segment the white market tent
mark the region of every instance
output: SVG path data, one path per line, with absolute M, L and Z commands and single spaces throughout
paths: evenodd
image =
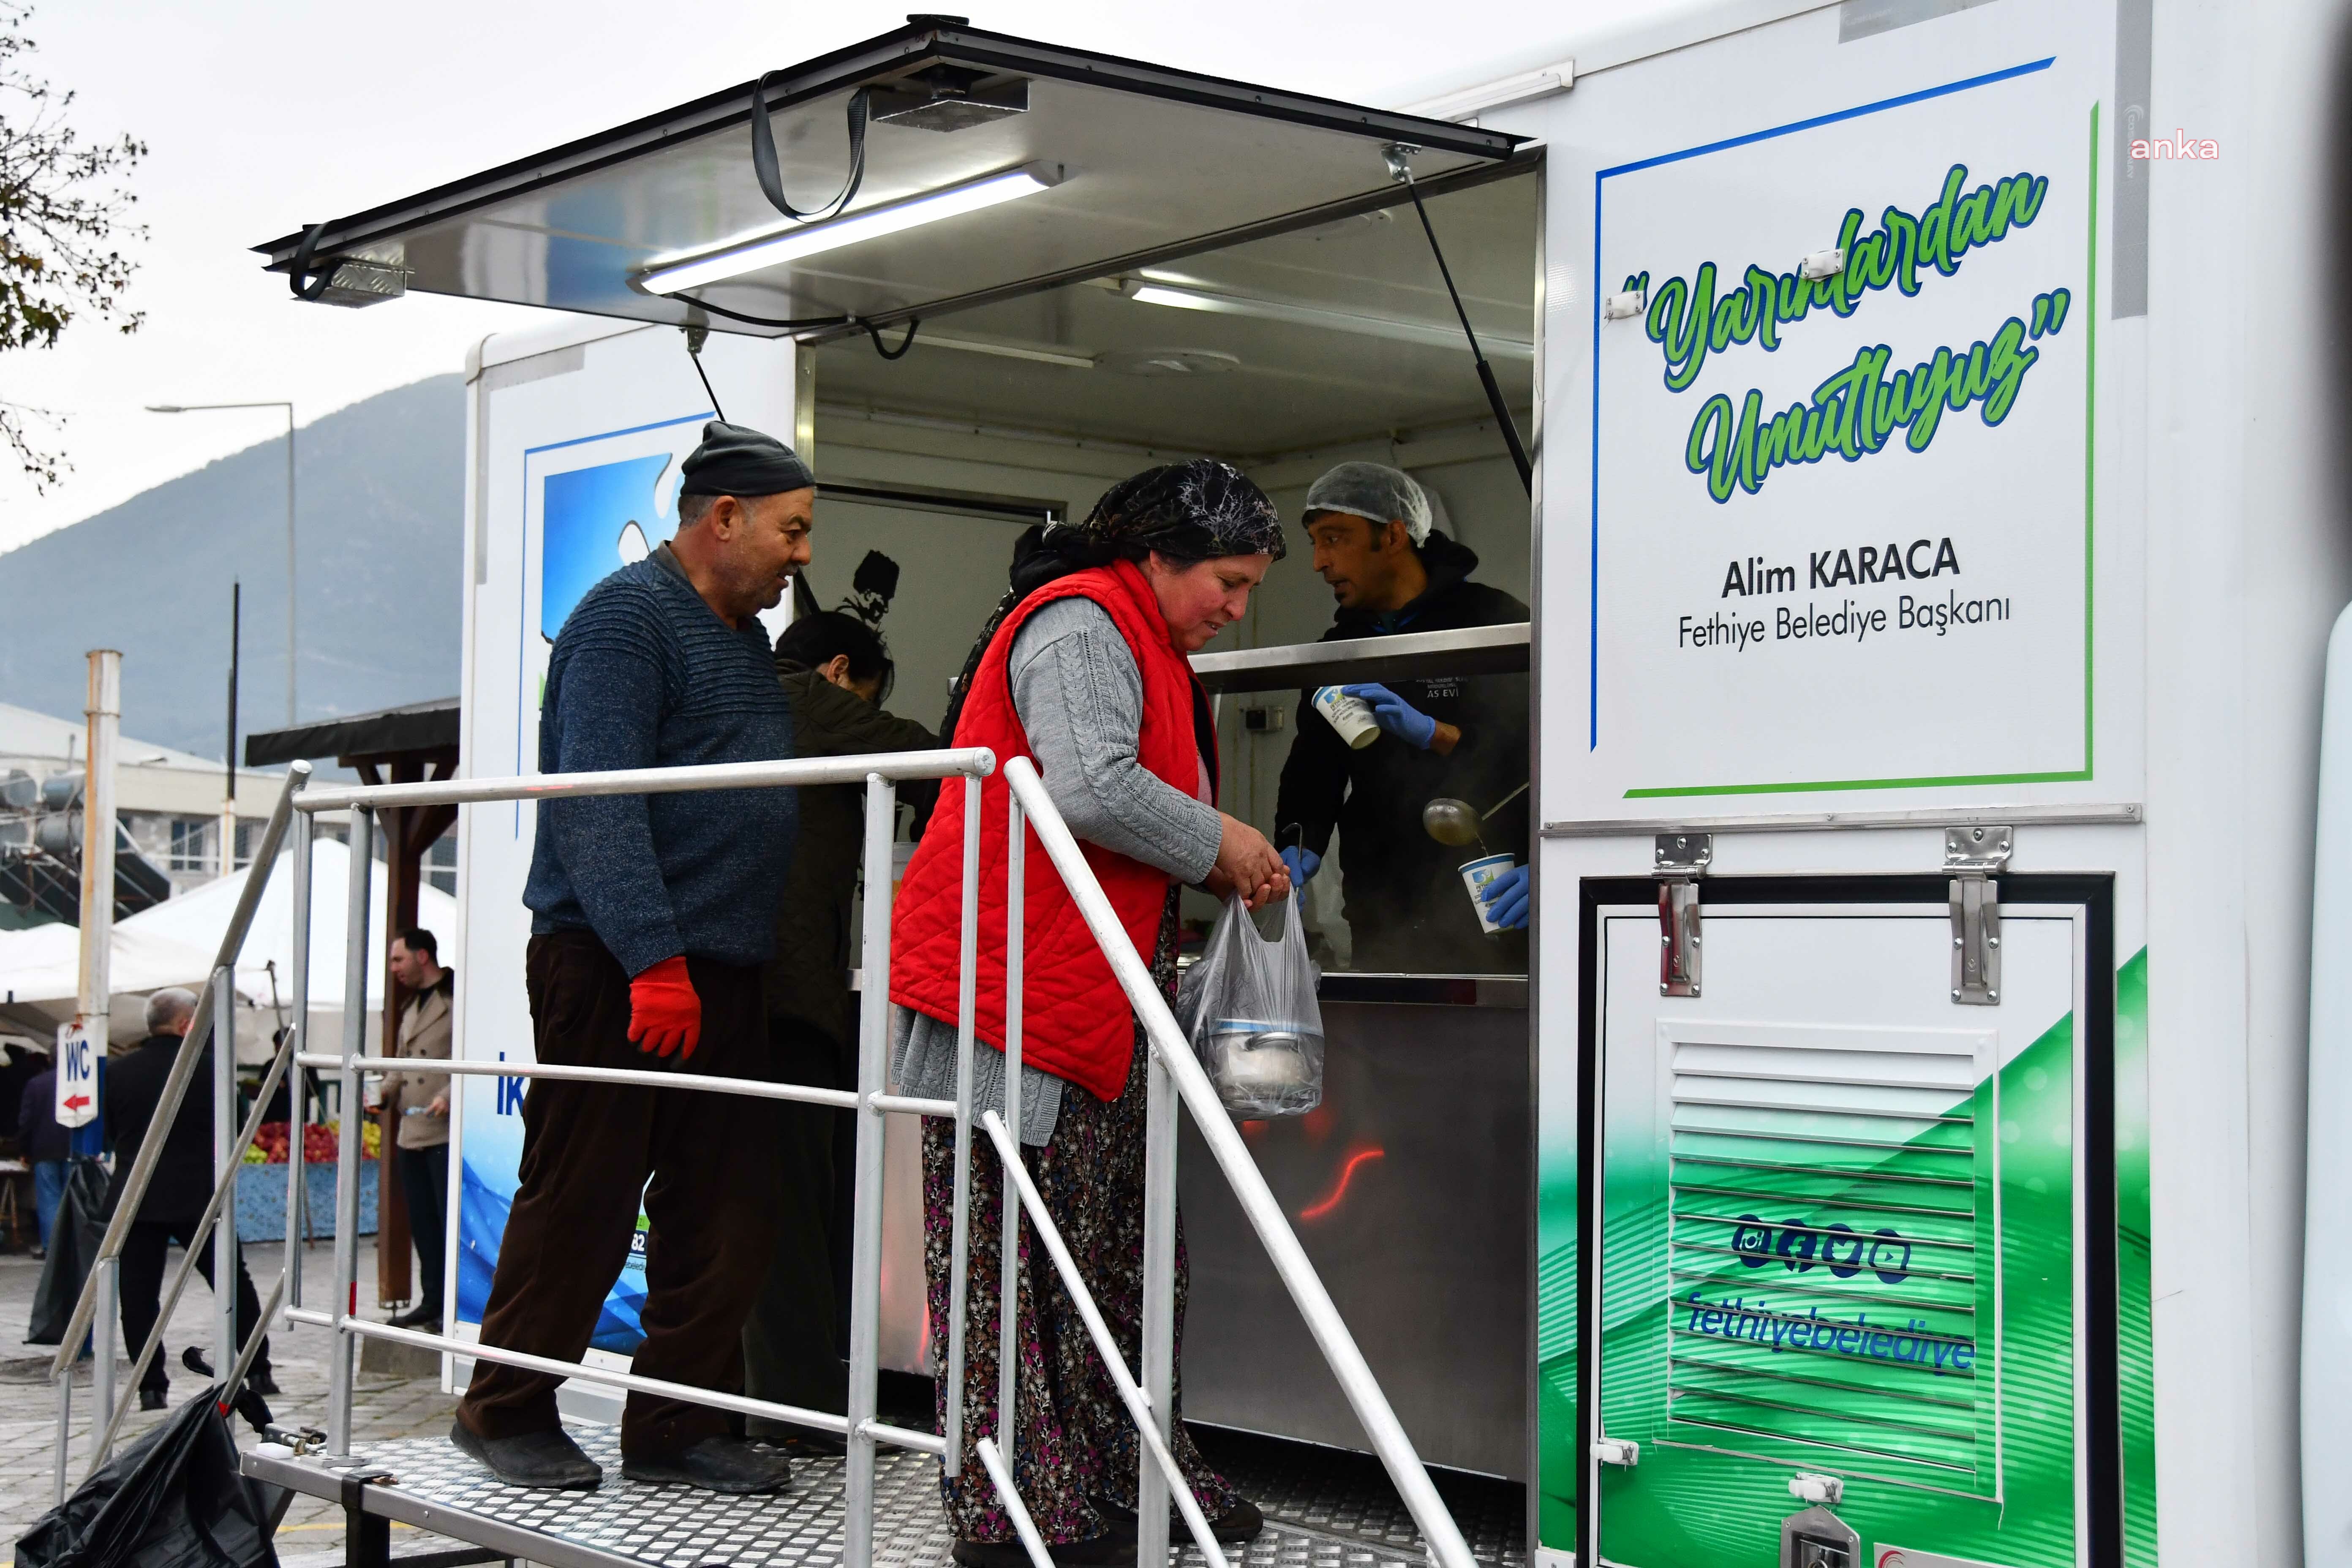
M 113 933 L 111 1035 L 118 1041 L 140 1037 L 143 997 L 163 986 L 201 984 L 250 874 L 248 869 L 221 878 L 119 922 Z M 237 965 L 239 1060 L 265 1060 L 282 1008 L 290 1004 L 293 945 L 291 851 L 282 855 L 265 889 Z M 72 1014 L 78 990 L 79 931 L 72 926 L 52 925 L 0 934 L 0 1012 L 10 1023 L 45 1039 Z M 348 895 L 349 854 L 345 846 L 321 837 L 312 852 L 311 1032 L 319 1049 L 339 1044 L 344 997 L 344 917 Z M 419 889 L 419 924 L 452 944 L 456 935 L 456 901 L 429 884 Z M 385 917 L 385 879 L 378 864 L 371 887 L 371 948 L 380 949 Z M 381 960 L 372 959 L 368 971 L 369 1043 L 375 1044 L 383 980 Z

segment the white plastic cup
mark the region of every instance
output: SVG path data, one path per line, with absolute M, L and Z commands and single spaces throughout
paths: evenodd
M 1341 686 L 1332 685 L 1318 689 L 1312 699 L 1313 706 L 1332 726 L 1351 749 L 1361 750 L 1372 744 L 1381 731 L 1369 705 L 1361 700 L 1345 694 Z
M 1503 853 L 1480 858 L 1463 864 L 1459 869 L 1484 933 L 1492 934 L 1506 929 L 1492 918 L 1484 898 L 1485 889 L 1515 868 L 1516 860 L 1512 854 Z

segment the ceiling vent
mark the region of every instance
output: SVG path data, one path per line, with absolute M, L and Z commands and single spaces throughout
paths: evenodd
M 1098 367 L 1135 376 L 1154 377 L 1194 376 L 1223 374 L 1239 368 L 1242 362 L 1233 353 L 1201 349 L 1170 348 L 1118 351 L 1103 355 L 1097 361 Z

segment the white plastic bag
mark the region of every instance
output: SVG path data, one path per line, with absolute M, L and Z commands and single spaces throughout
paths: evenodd
M 1308 956 L 1296 889 L 1285 903 L 1282 936 L 1273 942 L 1261 939 L 1250 913 L 1238 897 L 1230 898 L 1201 958 L 1186 972 L 1180 985 L 1177 1016 L 1225 1107 L 1236 1120 L 1255 1120 L 1302 1115 L 1318 1106 L 1322 1098 L 1324 1039 L 1317 993 L 1318 972 Z

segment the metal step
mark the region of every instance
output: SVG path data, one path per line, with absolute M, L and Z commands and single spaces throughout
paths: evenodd
M 507 1487 L 441 1437 L 404 1438 L 372 1444 L 351 1462 L 247 1452 L 243 1468 L 249 1477 L 313 1496 L 338 1499 L 348 1466 L 391 1471 L 393 1479 L 363 1488 L 365 1511 L 551 1568 L 830 1568 L 841 1561 L 845 1505 L 842 1459 L 795 1459 L 790 1489 L 770 1498 L 725 1498 L 696 1489 L 635 1483 L 622 1477 L 617 1426 L 576 1422 L 567 1429 L 606 1475 L 593 1493 L 533 1490 Z M 885 1448 L 877 1458 L 875 1562 L 878 1568 L 949 1568 L 951 1542 L 940 1500 L 938 1462 L 929 1456 Z M 1416 1545 L 1400 1548 L 1281 1521 L 1270 1507 L 1268 1527 L 1254 1543 L 1230 1552 L 1228 1560 L 1249 1568 L 1422 1568 L 1425 1557 Z M 1199 1551 L 1188 1543 L 1171 1558 L 1176 1568 L 1204 1568 Z

